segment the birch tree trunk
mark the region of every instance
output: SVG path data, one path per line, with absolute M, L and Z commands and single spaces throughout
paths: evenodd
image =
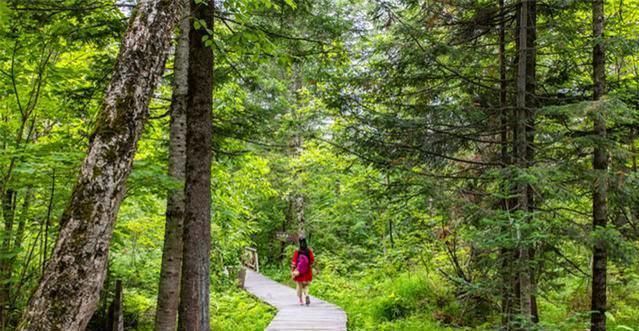
M 210 276 L 209 272 L 210 258 L 211 183 L 212 133 L 212 124 L 213 52 L 202 39 L 206 36 L 211 37 L 208 32 L 213 30 L 214 1 L 210 0 L 205 1 L 191 0 L 191 16 L 203 26 L 190 29 L 189 38 L 188 90 L 187 107 L 187 131 L 185 195 L 184 238 L 181 291 L 179 314 L 179 331 L 209 331 L 209 290 Z
M 605 240 L 597 238 L 593 246 L 591 317 L 591 331 L 606 331 L 606 318 L 605 314 L 607 303 L 606 289 L 607 285 L 607 250 Z M 593 166 L 595 173 L 595 179 L 593 185 L 593 232 L 604 229 L 607 224 L 607 195 L 608 185 L 607 181 L 608 157 L 606 149 L 601 144 L 600 140 L 594 149 Z M 596 102 L 604 95 L 606 78 L 605 71 L 605 51 L 602 39 L 604 30 L 604 0 L 594 0 L 592 6 L 593 18 L 593 36 L 594 40 L 593 55 L 593 79 L 594 85 L 593 98 Z M 606 126 L 603 114 L 594 114 L 594 133 L 602 140 L 606 138 Z
M 168 191 L 164 242 L 155 321 L 155 331 L 176 331 L 177 318 L 180 295 L 180 285 L 182 262 L 183 246 L 184 188 Z M 186 156 L 186 115 L 188 84 L 188 66 L 190 19 L 189 20 L 190 10 L 189 0 L 180 0 L 182 6 L 180 16 L 179 30 L 174 60 L 174 86 L 170 112 L 169 175 L 177 181 L 184 184 Z
M 72 193 L 71 200 L 60 221 L 60 232 L 51 258 L 36 290 L 31 298 L 18 330 L 67 331 L 84 330 L 97 306 L 98 297 L 104 282 L 109 246 L 117 213 L 125 191 L 124 185 L 130 171 L 138 140 L 148 115 L 148 103 L 154 87 L 162 72 L 176 19 L 177 2 L 169 0 L 142 0 L 134 12 L 123 40 L 110 84 L 107 89 L 86 158 L 83 162 L 77 182 Z

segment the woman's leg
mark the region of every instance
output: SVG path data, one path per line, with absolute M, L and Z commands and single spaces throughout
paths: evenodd
M 310 282 L 306 282 L 304 285 L 303 289 L 303 293 L 305 298 L 305 302 L 308 306 L 310 304 L 310 300 L 309 293 Z
M 304 290 L 303 283 L 301 282 L 296 282 L 296 285 L 297 295 L 299 299 L 300 304 L 303 303 L 303 288 Z
M 307 282 L 304 284 L 303 291 L 304 296 L 308 296 L 309 294 L 309 292 L 310 282 Z

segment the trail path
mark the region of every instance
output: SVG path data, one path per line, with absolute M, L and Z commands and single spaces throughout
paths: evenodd
M 311 296 L 311 306 L 300 306 L 294 289 L 274 281 L 254 271 L 246 269 L 246 277 L 244 285 L 246 290 L 268 304 L 276 308 L 278 311 L 275 317 L 266 329 L 266 331 L 282 331 L 286 330 L 295 331 L 317 330 L 328 331 L 347 331 L 346 325 L 347 319 L 345 312 L 342 309 L 335 305 Z

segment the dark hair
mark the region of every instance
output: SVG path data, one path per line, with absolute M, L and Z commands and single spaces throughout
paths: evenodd
M 300 238 L 299 241 L 299 252 L 307 256 L 308 258 L 309 254 L 309 251 L 307 243 L 305 238 Z

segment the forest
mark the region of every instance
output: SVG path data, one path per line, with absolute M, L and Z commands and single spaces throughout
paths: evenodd
M 314 252 L 310 294 L 343 309 L 349 330 L 391 331 L 542 330 L 639 331 L 639 0 L 0 0 L 0 331 L 144 331 L 265 330 L 278 313 L 277 308 L 242 287 L 249 264 L 258 264 L 261 275 L 292 288 L 291 260 L 302 237 Z M 301 320 L 315 305 L 298 309 Z

